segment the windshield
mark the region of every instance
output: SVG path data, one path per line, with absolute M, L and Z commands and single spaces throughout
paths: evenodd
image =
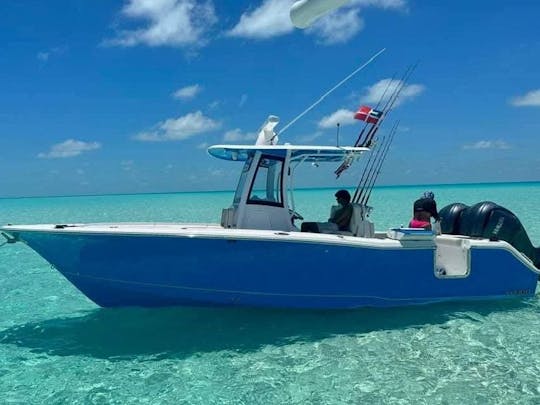
M 260 160 L 254 180 L 249 194 L 248 203 L 255 204 L 263 204 L 268 205 L 283 206 L 282 183 L 283 166 L 284 160 L 278 157 L 271 157 L 263 156 Z
M 244 165 L 236 190 L 234 197 L 233 204 L 236 208 L 240 202 L 244 188 L 247 175 L 250 169 L 253 160 L 253 156 L 249 156 Z

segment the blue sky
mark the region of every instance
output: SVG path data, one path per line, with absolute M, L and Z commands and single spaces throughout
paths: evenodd
M 436 2 L 397 0 L 353 0 L 304 31 L 294 28 L 287 16 L 292 0 L 225 0 L 27 1 L 5 0 L 0 3 L 0 159 L 0 193 L 1 197 L 213 190 L 233 190 L 241 165 L 212 159 L 204 148 L 217 143 L 253 143 L 257 130 L 270 113 L 281 117 L 277 131 L 379 50 L 386 47 L 384 53 L 280 136 L 280 142 L 335 144 L 335 121 L 342 122 L 341 143 L 352 143 L 362 126 L 349 117 L 361 104 L 372 104 L 382 83 L 420 60 L 399 104 L 380 131 L 389 129 L 394 120 L 400 120 L 400 128 L 378 184 L 414 184 L 540 180 L 540 36 L 537 27 L 540 5 L 537 1 L 473 1 Z M 300 172 L 299 186 L 355 185 L 360 168 L 358 164 L 334 183 L 331 168 Z

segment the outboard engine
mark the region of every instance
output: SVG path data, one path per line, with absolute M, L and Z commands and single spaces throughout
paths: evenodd
M 535 248 L 532 244 L 524 228 L 518 218 L 509 210 L 492 202 L 486 201 L 481 202 L 469 207 L 464 204 L 458 203 L 451 204 L 443 208 L 438 212 L 441 217 L 441 227 L 442 233 L 474 237 L 485 238 L 492 240 L 502 240 L 507 242 L 531 259 L 536 267 L 540 269 L 540 248 Z
M 460 221 L 463 211 L 469 207 L 462 203 L 453 203 L 439 210 L 439 215 L 441 219 L 441 230 L 443 234 L 451 234 L 456 235 L 460 234 L 459 228 Z

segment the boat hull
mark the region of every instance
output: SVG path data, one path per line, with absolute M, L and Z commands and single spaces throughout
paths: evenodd
M 439 277 L 435 263 L 436 247 L 434 243 L 411 245 L 386 242 L 379 246 L 377 241 L 361 245 L 353 243 L 354 237 L 322 236 L 323 240 L 281 232 L 255 238 L 235 234 L 214 236 L 195 232 L 179 235 L 160 235 L 108 233 L 16 231 L 11 233 L 40 254 L 92 301 L 103 307 L 134 306 L 150 307 L 182 305 L 203 306 L 237 306 L 328 309 L 400 306 L 444 301 L 529 296 L 535 293 L 538 274 L 517 257 L 510 246 L 503 248 L 470 247 L 470 271 L 462 277 Z

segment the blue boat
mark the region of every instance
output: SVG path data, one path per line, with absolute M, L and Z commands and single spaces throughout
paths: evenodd
M 23 242 L 44 258 L 87 297 L 102 307 L 140 306 L 145 307 L 185 305 L 192 306 L 239 306 L 285 308 L 340 309 L 413 305 L 455 300 L 492 299 L 534 296 L 540 271 L 540 253 L 531 243 L 519 221 L 511 212 L 493 203 L 485 202 L 469 207 L 462 204 L 453 204 L 440 210 L 442 234 L 424 229 L 398 228 L 378 232 L 369 218 L 370 206 L 354 202 L 349 230 L 326 229 L 321 225 L 320 232 L 301 232 L 298 226 L 303 217 L 295 210 L 293 181 L 295 170 L 299 164 L 351 163 L 372 152 L 370 145 L 349 147 L 282 145 L 264 142 L 254 145 L 216 145 L 208 149 L 210 156 L 243 164 L 232 205 L 223 209 L 220 224 L 164 223 L 127 223 L 4 225 L 0 230 L 9 242 Z M 277 120 L 269 120 L 261 132 L 269 140 Z

